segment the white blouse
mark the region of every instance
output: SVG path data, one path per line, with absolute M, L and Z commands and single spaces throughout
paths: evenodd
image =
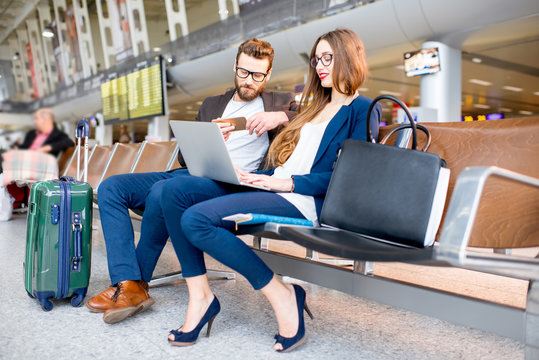
M 232 131 L 228 139 L 225 143 L 230 154 L 233 163 L 242 169 L 248 172 L 254 171 L 258 169 L 260 164 L 266 153 L 269 145 L 269 139 L 266 131 L 260 138 L 255 132 L 250 136 L 248 130 L 240 130 L 238 131 Z M 264 106 L 262 98 L 260 96 L 249 102 L 237 102 L 231 99 L 227 105 L 221 117 L 222 119 L 233 117 L 237 117 L 241 116 L 248 118 L 256 113 L 264 111 Z
M 276 168 L 272 176 L 281 179 L 285 179 L 289 178 L 293 175 L 302 175 L 310 173 L 317 151 L 326 128 L 330 120 L 317 124 L 306 123 L 302 128 L 300 132 L 300 138 L 293 152 L 287 161 L 282 165 Z M 316 222 L 317 218 L 314 197 L 295 193 L 277 193 L 295 206 L 303 215 L 307 219 Z

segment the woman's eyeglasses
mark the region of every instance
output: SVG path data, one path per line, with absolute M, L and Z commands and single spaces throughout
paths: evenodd
M 263 82 L 267 75 L 267 73 L 257 72 L 252 72 L 246 69 L 240 67 L 236 67 L 236 75 L 241 78 L 246 78 L 250 75 L 255 82 Z
M 317 57 L 315 56 L 310 59 L 310 63 L 311 67 L 316 68 L 318 64 L 319 61 L 321 61 L 324 66 L 329 66 L 332 62 L 333 54 L 325 54 L 320 57 Z

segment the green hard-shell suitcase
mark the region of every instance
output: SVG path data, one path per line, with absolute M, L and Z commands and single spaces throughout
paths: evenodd
M 25 272 L 25 285 L 28 295 L 39 300 L 43 309 L 47 311 L 51 310 L 53 306 L 51 299 L 71 298 L 71 305 L 80 306 L 86 294 L 89 281 L 91 266 L 92 201 L 93 193 L 91 186 L 84 182 L 77 181 L 69 177 L 62 177 L 58 180 L 42 181 L 32 185 L 28 207 L 26 254 L 24 266 Z M 86 139 L 85 166 L 87 170 L 87 141 Z M 77 134 L 80 144 L 81 132 L 78 127 Z M 87 128 L 82 129 L 87 138 Z
M 58 180 L 37 182 L 31 189 L 27 223 L 27 236 L 25 270 L 25 286 L 29 295 L 38 299 L 43 309 L 48 311 L 52 309 L 53 305 L 50 299 L 58 299 L 72 297 L 71 302 L 73 306 L 79 306 L 86 295 L 90 275 L 91 259 L 92 189 L 88 184 L 66 178 L 62 178 Z

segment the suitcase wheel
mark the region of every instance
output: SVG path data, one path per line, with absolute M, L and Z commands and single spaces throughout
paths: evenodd
M 53 303 L 47 299 L 40 299 L 40 303 L 43 310 L 45 311 L 49 311 L 53 309 Z
M 73 295 L 71 299 L 71 303 L 73 307 L 76 307 L 81 306 L 82 303 L 84 298 L 86 295 L 87 291 L 87 287 L 83 287 L 85 288 L 76 288 L 78 289 L 74 290 Z
M 82 302 L 85 296 L 86 295 L 81 294 L 77 294 L 71 298 L 71 305 L 74 307 L 78 307 L 82 305 Z
M 31 297 L 36 297 L 39 302 L 41 306 L 44 311 L 48 311 L 52 310 L 53 306 L 53 303 L 49 300 L 55 298 L 55 293 L 52 291 L 35 291 L 34 289 L 33 296 L 31 294 Z

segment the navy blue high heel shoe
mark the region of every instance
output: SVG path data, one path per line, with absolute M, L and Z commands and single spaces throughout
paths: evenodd
M 287 352 L 292 350 L 299 346 L 303 342 L 305 338 L 305 334 L 304 317 L 303 311 L 305 310 L 311 319 L 313 319 L 313 316 L 306 303 L 306 294 L 303 288 L 298 285 L 293 284 L 293 287 L 295 292 L 298 311 L 299 323 L 298 330 L 295 336 L 290 338 L 284 337 L 279 334 L 275 335 L 276 344 L 279 343 L 282 345 L 282 349 L 276 351 L 281 352 Z
M 167 339 L 171 345 L 178 346 L 189 346 L 195 344 L 199 334 L 204 325 L 208 324 L 207 329 L 206 337 L 209 337 L 211 328 L 213 321 L 217 315 L 220 311 L 220 304 L 216 296 L 212 301 L 206 312 L 198 324 L 193 330 L 189 332 L 185 332 L 177 330 L 171 330 L 170 333 L 174 336 L 174 340 Z

